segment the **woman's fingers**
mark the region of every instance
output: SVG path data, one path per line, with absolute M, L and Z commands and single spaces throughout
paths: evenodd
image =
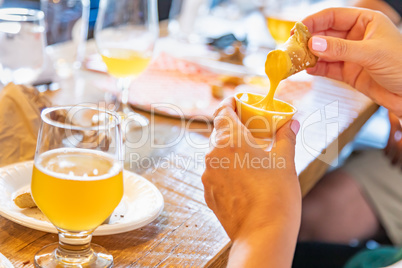
M 221 102 L 219 106 L 216 110 L 214 114 L 214 127 L 218 130 L 222 128 L 228 127 L 228 125 L 234 123 L 238 123 L 240 122 L 238 117 L 235 112 L 236 106 L 234 97 L 228 97 Z
M 330 29 L 327 30 L 314 33 L 312 33 L 313 35 L 324 36 L 331 36 L 333 37 L 346 39 L 348 34 L 348 31 L 338 31 Z
M 306 69 L 307 73 L 318 76 L 322 76 L 333 79 L 341 81 L 343 81 L 342 69 L 343 67 L 343 62 L 334 62 L 318 61 L 316 65 L 314 67 Z
M 354 8 L 333 8 L 329 9 L 326 9 L 314 14 L 307 17 L 302 21 L 308 28 L 311 33 L 314 33 L 328 30 L 343 31 L 348 31 L 352 29 L 354 25 L 358 22 L 367 25 L 371 21 L 373 17 L 376 12 L 371 10 Z
M 234 134 L 238 132 L 242 133 L 247 131 L 240 121 L 235 111 L 235 100 L 232 96 L 222 101 L 217 109 L 214 114 L 214 130 L 210 137 L 210 142 L 213 146 L 217 146 L 221 147 L 228 146 L 234 143 L 236 138 Z
M 291 120 L 291 121 L 282 126 L 277 132 L 275 138 L 275 145 L 272 151 L 276 153 L 280 156 L 286 158 L 284 159 L 289 162 L 285 164 L 290 166 L 288 167 L 294 166 L 295 149 L 296 141 L 296 136 L 300 128 L 300 123 L 296 120 Z
M 374 55 L 378 49 L 371 46 L 369 41 L 365 42 L 350 40 L 328 36 L 320 36 L 316 35 L 309 39 L 309 49 L 317 56 L 322 60 L 327 61 L 341 61 L 357 63 L 363 66 L 365 66 L 368 59 Z

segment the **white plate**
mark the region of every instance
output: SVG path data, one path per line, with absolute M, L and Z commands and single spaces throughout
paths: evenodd
M 108 224 L 103 224 L 95 230 L 94 235 L 110 235 L 130 231 L 146 225 L 156 219 L 162 211 L 164 206 L 164 201 L 162 196 L 158 189 L 150 182 L 144 178 L 125 169 L 123 174 L 124 180 L 124 194 L 121 202 L 112 214 Z M 57 233 L 56 229 L 47 219 L 40 210 L 36 208 L 30 209 L 21 209 L 15 205 L 13 199 L 20 193 L 30 189 L 30 185 L 33 165 L 33 161 L 27 161 L 0 168 L 0 215 L 10 220 L 27 227 L 46 232 Z
M 5 256 L 0 253 L 0 268 L 14 268 L 14 267 L 11 263 Z

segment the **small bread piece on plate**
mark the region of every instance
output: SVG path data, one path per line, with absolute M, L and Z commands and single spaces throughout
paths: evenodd
M 223 86 L 234 87 L 235 87 L 239 85 L 244 84 L 244 80 L 243 77 L 228 75 L 221 75 L 219 78 L 223 85 Z
M 223 99 L 224 97 L 224 89 L 222 85 L 214 83 L 216 84 L 210 84 L 211 89 L 211 93 L 214 98 L 219 99 Z
M 14 203 L 19 207 L 23 209 L 26 208 L 33 208 L 37 207 L 37 206 L 34 201 L 31 195 L 31 193 L 27 192 L 26 192 L 19 195 L 14 199 Z

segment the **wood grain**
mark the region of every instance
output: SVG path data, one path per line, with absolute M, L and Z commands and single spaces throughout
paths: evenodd
M 154 127 L 153 134 L 142 148 L 127 148 L 125 167 L 139 173 L 156 185 L 165 198 L 165 208 L 161 215 L 152 223 L 137 230 L 115 235 L 94 237 L 93 242 L 102 245 L 114 255 L 116 267 L 224 267 L 227 263 L 230 241 L 217 219 L 204 203 L 203 188 L 200 177 L 204 169 L 203 156 L 208 151 L 208 138 L 210 130 L 205 123 L 184 121 L 156 115 L 144 114 L 149 117 Z M 352 140 L 357 131 L 376 109 L 372 101 L 345 85 L 322 79 L 318 79 L 314 81 L 312 90 L 295 103 L 300 112 L 297 117 L 301 122 L 303 134 L 298 135 L 296 151 L 296 165 L 304 195 L 316 183 L 343 146 Z M 33 256 L 42 247 L 57 240 L 57 235 L 36 231 L 0 217 L 0 251 L 17 267 L 33 267 Z M 86 102 L 97 103 L 104 101 L 104 93 L 97 88 L 93 82 L 110 79 L 106 76 L 85 71 L 79 71 L 74 79 L 62 81 L 62 90 L 48 94 L 54 104 L 77 104 Z M 156 160 L 163 159 L 171 162 L 168 169 L 154 164 L 145 167 L 132 160 L 133 155 Z M 320 114 L 325 120 L 310 123 L 311 114 Z M 327 131 L 326 126 L 331 122 L 337 124 L 339 129 Z M 170 154 L 180 156 L 182 163 L 166 158 Z M 127 137 L 134 140 L 136 133 L 130 133 Z M 323 152 L 330 152 L 328 157 L 322 157 Z M 179 137 L 182 130 L 187 136 Z M 177 141 L 173 144 L 164 147 L 173 140 Z M 151 143 L 157 144 L 161 148 L 155 148 Z

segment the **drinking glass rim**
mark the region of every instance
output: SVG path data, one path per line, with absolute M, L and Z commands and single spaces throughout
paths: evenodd
M 110 129 L 121 125 L 121 118 L 116 112 L 104 109 L 87 106 L 79 105 L 73 106 L 59 106 L 51 107 L 43 109 L 41 113 L 41 117 L 42 121 L 50 125 L 61 128 L 65 129 L 85 131 L 89 131 L 94 130 L 96 131 Z M 111 124 L 103 125 L 92 126 L 88 127 L 72 125 L 72 124 L 63 123 L 53 120 L 46 116 L 50 113 L 57 110 L 65 110 L 69 111 L 73 108 L 87 109 L 106 113 L 115 118 Z
M 27 21 L 31 22 L 44 19 L 44 12 L 40 10 L 35 9 L 19 8 L 0 8 L 0 20 L 3 20 L 16 22 Z

